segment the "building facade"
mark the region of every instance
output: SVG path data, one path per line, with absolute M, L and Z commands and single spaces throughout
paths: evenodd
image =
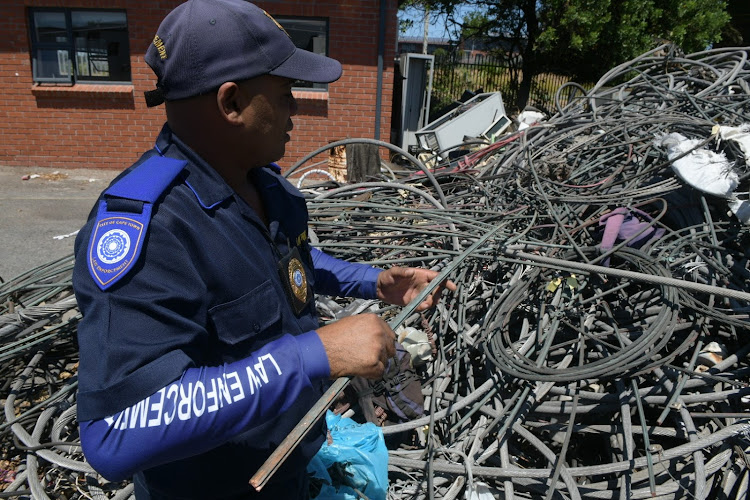
M 177 0 L 148 1 L 136 0 L 13 0 L 0 3 L 0 85 L 0 165 L 26 167 L 87 168 L 124 169 L 150 147 L 165 120 L 164 107 L 147 108 L 143 92 L 154 89 L 156 79 L 144 60 L 144 54 L 164 16 L 181 1 Z M 357 137 L 374 138 L 389 142 L 393 88 L 393 65 L 397 34 L 397 0 L 270 0 L 254 2 L 282 23 L 298 46 L 331 56 L 343 63 L 343 77 L 335 83 L 293 90 L 300 108 L 282 167 L 289 167 L 302 157 L 334 140 Z

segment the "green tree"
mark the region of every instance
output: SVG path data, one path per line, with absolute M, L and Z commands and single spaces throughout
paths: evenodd
M 534 76 L 549 71 L 566 74 L 582 81 L 594 80 L 616 65 L 631 59 L 664 41 L 670 41 L 686 52 L 702 50 L 721 39 L 722 30 L 729 20 L 726 0 L 465 0 L 422 0 L 429 3 L 431 9 L 447 13 L 450 21 L 458 25 L 463 36 L 480 36 L 499 54 L 503 55 L 513 71 L 512 75 L 519 91 L 516 105 L 520 110 L 526 105 Z M 474 10 L 459 20 L 455 18 L 459 4 Z

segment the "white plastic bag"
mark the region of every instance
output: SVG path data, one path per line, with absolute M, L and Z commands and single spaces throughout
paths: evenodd
M 718 125 L 714 126 L 712 133 L 719 136 L 723 140 L 730 140 L 736 142 L 742 151 L 746 162 L 750 164 L 750 124 L 744 124 L 738 127 L 722 126 Z
M 739 183 L 739 178 L 724 154 L 715 152 L 703 147 L 695 148 L 703 141 L 696 139 L 689 139 L 678 133 L 672 133 L 655 138 L 656 145 L 667 148 L 667 156 L 672 161 L 671 166 L 679 178 L 696 189 L 709 194 L 726 198 L 733 198 L 733 193 Z

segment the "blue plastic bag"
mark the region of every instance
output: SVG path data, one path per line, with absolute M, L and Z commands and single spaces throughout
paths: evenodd
M 387 471 L 388 455 L 384 440 L 382 429 L 371 423 L 359 424 L 351 419 L 335 415 L 329 410 L 326 415 L 326 422 L 332 438 L 332 444 L 324 443 L 318 453 L 313 457 L 307 469 L 311 479 L 311 498 L 318 500 L 355 500 L 361 497 L 360 492 L 370 500 L 385 500 L 388 484 L 388 475 Z M 316 487 L 320 487 L 320 492 L 315 496 Z

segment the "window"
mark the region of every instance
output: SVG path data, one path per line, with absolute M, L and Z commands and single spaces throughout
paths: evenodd
M 72 83 L 131 82 L 131 75 L 126 12 L 113 10 L 51 9 L 30 9 L 30 30 L 33 76 L 34 82 Z
M 292 18 L 276 17 L 275 19 L 283 26 L 292 39 L 296 47 L 312 52 L 323 55 L 328 55 L 328 22 L 326 19 L 304 18 Z M 323 83 L 300 82 L 295 83 L 295 88 L 318 89 L 327 90 L 327 84 Z

